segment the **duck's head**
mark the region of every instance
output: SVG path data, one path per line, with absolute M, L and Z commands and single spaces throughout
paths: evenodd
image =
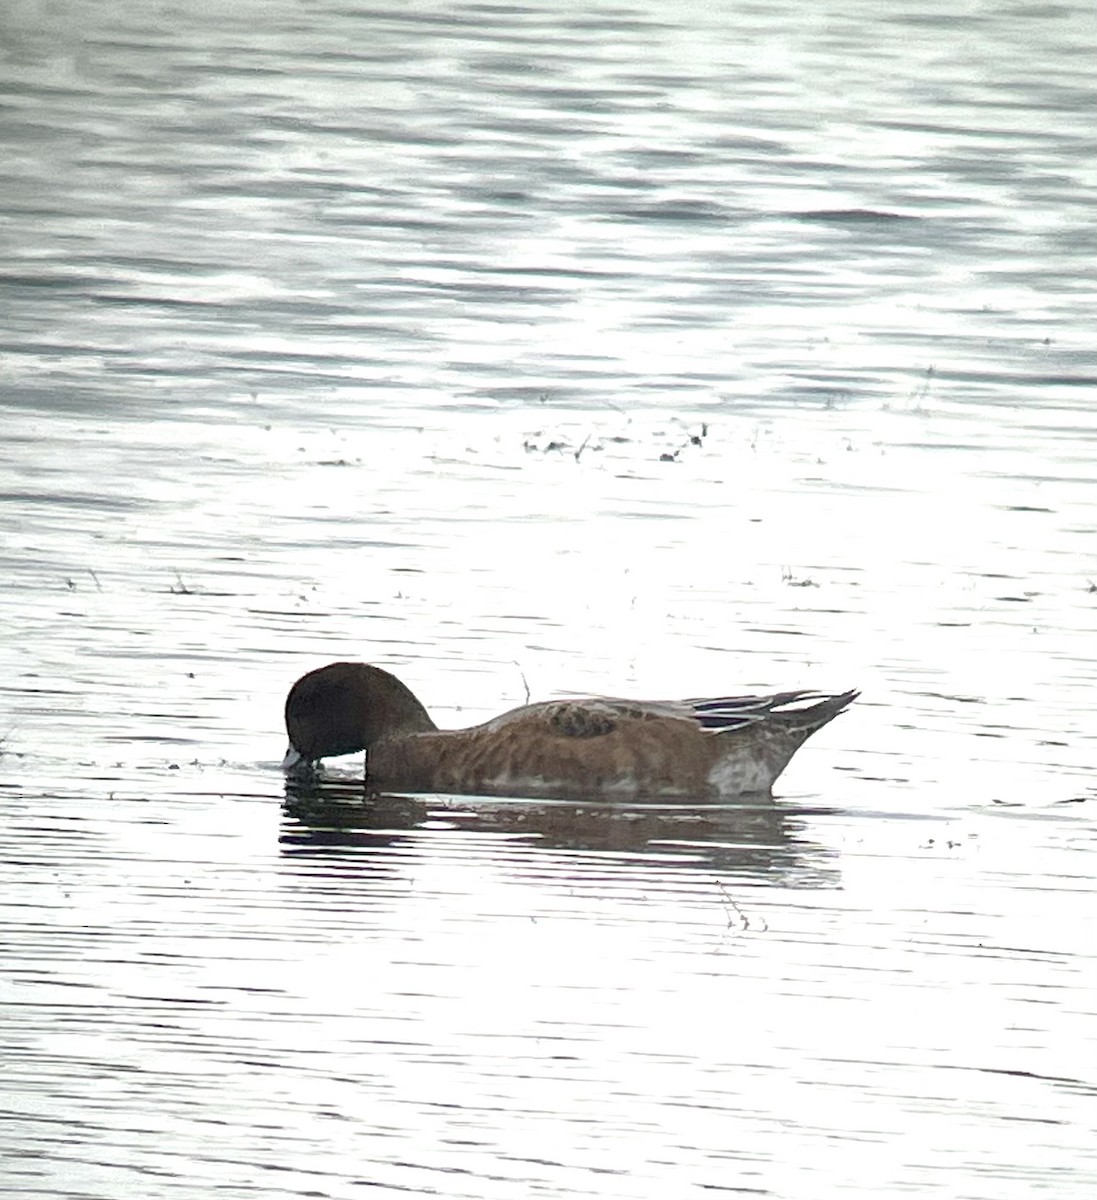
M 436 727 L 421 703 L 401 681 L 382 669 L 364 663 L 336 662 L 310 672 L 299 679 L 291 688 L 285 704 L 285 719 L 290 744 L 282 767 L 288 771 L 324 758 L 360 752 L 387 736 L 432 730 Z

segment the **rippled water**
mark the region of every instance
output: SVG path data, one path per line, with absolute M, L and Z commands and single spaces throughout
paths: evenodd
M 0 808 L 5 1197 L 690 1197 L 714 1194 L 1089 1198 L 1097 1187 L 1094 876 L 1097 737 L 1090 718 L 1097 625 L 1097 416 L 1092 325 L 1093 11 L 1082 4 L 983 7 L 560 5 L 102 5 L 9 3 L 0 24 L 0 409 Z M 283 794 L 281 699 L 295 676 L 333 657 L 365 657 L 398 671 L 443 723 L 467 723 L 533 697 L 588 691 L 665 697 L 791 686 L 862 687 L 863 699 L 798 753 L 769 807 L 652 808 L 392 798 L 364 811 L 351 785 L 316 803 Z

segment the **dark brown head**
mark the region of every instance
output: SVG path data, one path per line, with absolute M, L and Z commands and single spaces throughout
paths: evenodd
M 299 679 L 290 690 L 285 704 L 285 720 L 290 743 L 287 764 L 293 765 L 293 751 L 307 762 L 365 750 L 380 739 L 395 734 L 434 730 L 436 726 L 414 694 L 394 676 L 379 668 L 361 663 L 337 662 L 310 672 Z

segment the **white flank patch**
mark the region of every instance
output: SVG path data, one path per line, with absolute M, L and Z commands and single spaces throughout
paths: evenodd
M 770 790 L 773 781 L 769 772 L 763 765 L 752 762 L 746 755 L 728 755 L 717 763 L 709 773 L 709 783 L 720 796 L 727 797 L 748 793 L 766 792 Z

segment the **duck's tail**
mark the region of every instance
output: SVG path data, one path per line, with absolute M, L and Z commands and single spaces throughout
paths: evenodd
M 801 745 L 815 732 L 844 710 L 859 694 L 855 689 L 839 694 L 799 691 L 760 696 L 694 702 L 695 717 L 706 727 L 714 731 L 727 748 L 726 766 L 717 778 L 728 777 L 722 785 L 727 790 L 768 792 Z
M 823 693 L 807 690 L 798 690 L 767 695 L 700 699 L 687 701 L 701 725 L 716 732 L 725 732 L 763 723 L 770 728 L 779 728 L 789 736 L 796 738 L 796 746 L 840 713 L 859 695 L 859 691 L 853 690 L 838 694 Z

